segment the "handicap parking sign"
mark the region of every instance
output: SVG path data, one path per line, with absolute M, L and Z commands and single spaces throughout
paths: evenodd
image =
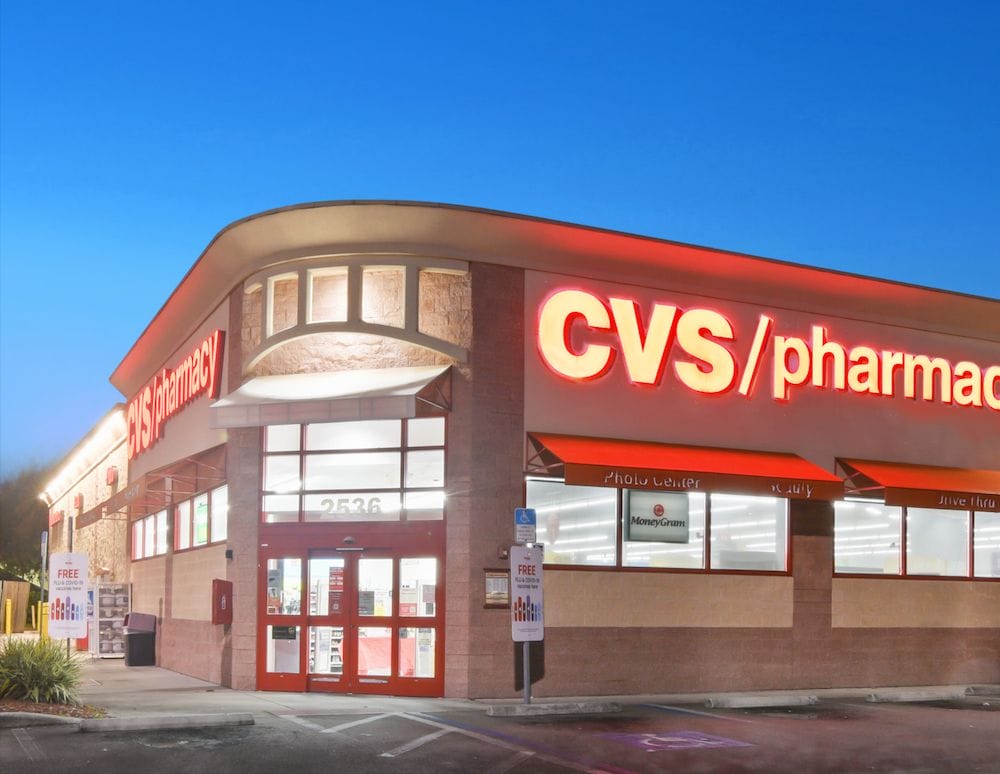
M 536 529 L 537 519 L 535 509 L 527 508 L 517 508 L 514 513 L 515 519 L 515 536 L 514 543 L 520 545 L 536 543 Z

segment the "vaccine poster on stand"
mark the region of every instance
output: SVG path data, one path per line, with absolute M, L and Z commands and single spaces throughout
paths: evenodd
M 65 638 L 82 638 L 88 635 L 88 620 L 87 616 L 89 563 L 87 553 L 55 553 L 50 556 L 49 565 L 49 621 L 48 628 L 49 636 L 56 639 Z
M 510 550 L 511 574 L 511 617 L 513 641 L 518 642 L 540 641 L 544 639 L 543 591 L 542 573 L 543 549 L 539 546 L 528 547 L 522 546 L 512 546 Z

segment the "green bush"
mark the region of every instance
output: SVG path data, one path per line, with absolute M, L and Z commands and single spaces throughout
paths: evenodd
M 23 700 L 46 703 L 78 704 L 76 693 L 81 677 L 80 664 L 67 654 L 64 643 L 46 639 L 23 638 L 8 638 L 0 647 L 0 698 Z

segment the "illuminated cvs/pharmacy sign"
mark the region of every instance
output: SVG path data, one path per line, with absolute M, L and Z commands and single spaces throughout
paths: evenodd
M 129 403 L 127 414 L 128 442 L 128 458 L 132 459 L 149 448 L 162 436 L 164 424 L 194 399 L 202 394 L 217 399 L 221 385 L 224 337 L 224 331 L 216 330 L 195 347 L 172 369 L 163 368 Z
M 753 394 L 759 381 L 769 382 L 773 399 L 787 402 L 798 388 L 808 387 L 888 397 L 900 394 L 906 398 L 1000 411 L 1000 364 L 982 365 L 965 359 L 956 363 L 938 355 L 917 354 L 834 340 L 824 326 L 812 325 L 807 335 L 779 335 L 775 318 L 760 313 L 754 330 L 739 331 L 729 317 L 719 311 L 701 308 L 683 309 L 673 304 L 656 302 L 645 316 L 636 300 L 614 296 L 603 298 L 587 290 L 566 289 L 550 294 L 540 305 L 536 342 L 543 362 L 555 374 L 571 380 L 592 380 L 604 377 L 620 357 L 629 380 L 636 385 L 660 386 L 670 373 L 680 384 L 702 394 L 723 394 L 734 390 L 747 398 Z

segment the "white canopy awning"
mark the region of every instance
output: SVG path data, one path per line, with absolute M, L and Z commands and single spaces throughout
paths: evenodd
M 248 427 L 279 424 L 417 417 L 450 409 L 450 366 L 420 366 L 388 369 L 370 369 L 331 373 L 311 373 L 255 377 L 212 405 L 212 426 L 218 428 Z

